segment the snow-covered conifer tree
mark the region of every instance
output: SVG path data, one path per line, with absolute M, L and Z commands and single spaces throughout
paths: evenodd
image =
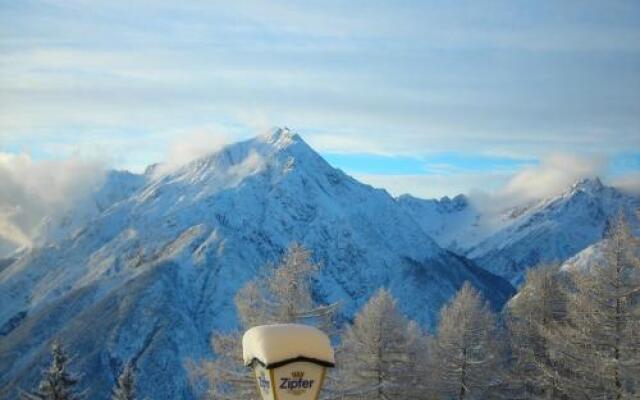
M 517 296 L 509 303 L 507 310 L 507 320 L 510 336 L 511 352 L 513 359 L 509 382 L 510 396 L 515 397 L 514 393 L 518 393 L 520 398 L 542 398 L 557 399 L 561 398 L 561 393 L 557 390 L 558 382 L 555 378 L 556 370 L 563 367 L 548 356 L 547 332 L 557 323 L 564 320 L 566 316 L 566 290 L 563 284 L 565 280 L 559 270 L 559 265 L 548 265 L 535 268 L 528 271 L 526 281 L 520 289 Z
M 406 392 L 406 399 L 416 399 L 427 400 L 436 399 L 436 394 L 433 387 L 431 366 L 429 362 L 429 337 L 428 332 L 424 329 L 415 321 L 409 321 L 407 328 L 407 352 L 409 362 L 406 369 L 410 371 L 407 375 L 409 382 Z
M 496 326 L 496 318 L 480 295 L 469 283 L 465 283 L 453 300 L 442 308 L 436 337 L 432 340 L 430 348 L 432 370 L 439 398 L 448 399 L 484 399 L 492 385 L 500 384 L 503 376 L 503 362 L 502 339 Z
M 426 349 L 424 345 L 424 335 L 417 325 L 411 324 L 399 311 L 395 300 L 387 290 L 380 288 L 372 297 L 355 318 L 353 325 L 348 327 L 343 335 L 341 344 L 338 350 L 339 384 L 343 399 L 367 399 L 371 400 L 410 399 L 418 395 L 414 385 L 419 381 L 417 366 L 417 359 L 424 356 Z
M 313 274 L 319 270 L 319 266 L 312 262 L 310 252 L 302 246 L 294 243 L 288 249 L 280 264 L 274 268 L 266 271 L 263 277 L 253 280 L 243 287 L 236 297 L 236 304 L 242 323 L 246 327 L 270 323 L 306 323 L 320 326 L 324 328 L 332 326 L 332 320 L 336 305 L 323 306 L 316 304 L 312 298 L 310 285 Z
M 564 365 L 566 373 L 561 370 L 557 373 L 562 389 L 570 398 L 637 399 L 640 394 L 640 274 L 639 241 L 633 235 L 624 218 L 620 217 L 605 238 L 603 262 L 586 270 L 576 270 L 572 272 L 574 289 L 569 296 L 567 322 L 549 333 L 548 339 L 551 355 Z
M 242 332 L 234 332 L 229 334 L 216 334 L 212 337 L 211 342 L 212 350 L 217 356 L 215 360 L 202 362 L 197 370 L 197 372 L 204 376 L 208 382 L 209 390 L 209 397 L 213 400 L 237 400 L 241 399 L 254 400 L 260 400 L 260 396 L 256 389 L 256 384 L 252 372 L 242 363 L 242 346 L 241 342 Z
M 302 323 L 315 325 L 329 333 L 333 332 L 333 317 L 337 305 L 318 305 L 312 298 L 310 284 L 313 275 L 320 267 L 312 262 L 310 252 L 300 245 L 294 244 L 289 247 L 280 264 L 265 270 L 261 276 L 247 283 L 238 293 L 235 300 L 241 327 L 245 330 L 253 326 L 274 323 Z M 241 331 L 228 334 L 215 334 L 212 338 L 212 348 L 217 357 L 214 361 L 202 363 L 201 369 L 208 377 L 213 399 L 257 399 L 258 395 L 252 373 L 242 364 Z
M 36 391 L 29 393 L 25 392 L 21 393 L 21 398 L 29 400 L 75 400 L 83 398 L 74 391 L 74 387 L 78 382 L 78 377 L 72 374 L 67 370 L 69 359 L 63 348 L 62 344 L 57 340 L 53 343 L 51 352 L 52 360 L 50 367 L 44 372 L 43 377 Z
M 127 363 L 127 364 L 122 371 L 119 376 L 116 382 L 112 391 L 111 400 L 136 400 L 135 389 L 135 372 L 134 367 L 131 363 Z

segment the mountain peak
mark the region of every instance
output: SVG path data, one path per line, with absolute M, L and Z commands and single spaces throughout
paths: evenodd
M 268 133 L 261 138 L 266 142 L 275 145 L 280 148 L 287 147 L 293 143 L 302 141 L 301 137 L 297 134 L 293 132 L 287 127 L 278 127 L 273 129 Z
M 462 194 L 458 194 L 452 199 L 447 196 L 445 196 L 439 200 L 443 207 L 445 207 L 448 212 L 460 211 L 468 206 L 468 200 L 466 196 Z
M 574 193 L 580 191 L 594 193 L 601 191 L 605 187 L 601 181 L 598 177 L 584 178 L 580 179 L 573 184 L 570 189 L 570 193 Z
M 190 205 L 199 202 L 202 198 L 214 196 L 222 191 L 236 188 L 250 181 L 274 184 L 274 182 L 288 177 L 304 175 L 308 178 L 331 175 L 332 167 L 299 136 L 287 128 L 276 128 L 265 134 L 240 142 L 229 144 L 218 150 L 191 161 L 164 175 L 141 193 L 139 199 L 143 201 L 154 201 L 158 191 L 163 192 L 171 191 L 175 198 L 169 202 L 174 208 Z M 176 189 L 169 190 L 168 186 L 176 185 Z M 180 202 L 176 200 L 180 198 L 184 199 Z

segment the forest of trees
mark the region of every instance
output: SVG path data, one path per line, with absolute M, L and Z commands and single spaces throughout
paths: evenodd
M 339 327 L 334 325 L 336 305 L 317 304 L 313 299 L 310 283 L 319 266 L 314 264 L 308 251 L 297 245 L 291 246 L 280 265 L 266 270 L 265 275 L 248 283 L 237 295 L 236 303 L 242 330 L 228 335 L 214 335 L 212 345 L 217 358 L 194 369 L 207 378 L 209 399 L 259 399 L 250 372 L 241 364 L 240 332 L 254 325 L 279 322 L 309 323 L 318 326 L 331 334 L 336 344 L 336 365 L 322 394 L 322 398 L 339 400 L 458 399 L 609 399 L 640 400 L 640 244 L 623 218 L 619 218 L 610 228 L 604 241 L 602 262 L 583 270 L 578 268 L 562 270 L 559 265 L 540 266 L 530 270 L 519 292 L 500 313 L 495 313 L 470 284 L 465 284 L 451 301 L 442 308 L 437 328 L 431 333 L 403 315 L 391 293 L 382 287 L 373 295 L 351 322 Z
M 42 378 L 36 390 L 32 392 L 20 391 L 20 398 L 23 400 L 77 400 L 86 399 L 84 392 L 78 391 L 77 387 L 80 381 L 81 375 L 75 374 L 69 371 L 70 358 L 63 346 L 57 339 L 52 343 L 51 352 L 51 361 L 50 365 L 43 373 Z M 113 386 L 111 396 L 111 400 L 136 400 L 135 381 L 135 367 L 129 362 L 122 370 Z
M 312 261 L 310 252 L 299 245 L 291 245 L 279 265 L 265 268 L 262 275 L 246 284 L 238 293 L 235 300 L 240 324 L 237 332 L 213 334 L 212 341 L 213 360 L 187 363 L 196 388 L 203 388 L 203 398 L 219 400 L 259 400 L 252 374 L 242 363 L 241 333 L 250 327 L 263 324 L 292 322 L 314 325 L 329 333 L 336 345 L 336 367 L 332 370 L 321 395 L 323 399 L 349 400 L 450 399 L 595 399 L 640 400 L 640 243 L 622 217 L 607 231 L 601 263 L 584 268 L 562 269 L 557 265 L 540 266 L 530 270 L 519 292 L 500 313 L 495 313 L 477 291 L 467 282 L 442 309 L 436 329 L 432 333 L 403 315 L 391 293 L 383 288 L 375 292 L 350 323 L 336 324 L 337 304 L 318 304 L 312 295 L 311 281 L 320 267 Z M 79 378 L 67 371 L 68 357 L 58 342 L 53 345 L 51 367 L 44 372 L 41 383 L 33 393 L 22 392 L 24 399 L 71 400 L 83 397 L 73 390 Z M 136 399 L 134 366 L 126 365 L 114 385 L 112 400 Z

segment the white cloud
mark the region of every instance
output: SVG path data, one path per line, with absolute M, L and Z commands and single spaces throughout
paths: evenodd
M 0 153 L 0 217 L 0 239 L 13 243 L 19 246 L 29 246 L 39 224 L 45 216 L 67 211 L 76 199 L 85 196 L 99 184 L 104 175 L 105 166 L 103 162 L 83 159 L 75 156 L 65 160 L 57 160 L 37 161 L 25 154 L 16 155 Z
M 242 162 L 238 164 L 231 167 L 229 172 L 241 178 L 251 174 L 255 173 L 263 168 L 266 162 L 263 156 L 256 152 L 252 150 Z
M 209 125 L 204 127 L 199 128 L 175 135 L 167 148 L 164 160 L 154 171 L 157 176 L 172 172 L 181 166 L 189 162 L 212 152 L 219 150 L 226 145 L 234 141 L 232 134 L 227 130 L 220 126 Z
M 484 172 L 475 172 L 470 170 L 442 171 L 436 174 L 424 175 L 389 175 L 353 174 L 356 178 L 377 187 L 384 187 L 395 196 L 406 193 L 425 198 L 439 197 L 443 195 L 453 196 L 465 192 L 479 208 L 488 212 L 499 212 L 507 208 L 559 194 L 581 178 L 603 177 L 606 170 L 606 158 L 601 156 L 580 156 L 563 153 L 555 153 L 542 158 L 538 165 L 523 168 L 515 173 L 505 170 L 496 170 Z M 640 188 L 639 184 L 630 175 L 628 178 L 616 180 L 619 186 Z
M 497 196 L 507 203 L 521 204 L 532 200 L 544 198 L 559 194 L 580 178 L 592 178 L 598 176 L 602 176 L 606 169 L 607 161 L 604 157 L 598 156 L 587 157 L 561 153 L 555 153 L 541 159 L 539 165 L 525 168 L 514 175 L 502 190 L 498 191 Z
M 538 165 L 524 168 L 510 177 L 502 187 L 495 191 L 481 190 L 473 190 L 469 195 L 471 203 L 482 213 L 484 217 L 480 223 L 490 230 L 494 229 L 493 224 L 498 223 L 499 219 L 494 217 L 514 207 L 524 206 L 539 200 L 559 195 L 569 189 L 571 185 L 581 179 L 590 178 L 599 178 L 604 179 L 606 184 L 611 182 L 607 174 L 608 161 L 603 155 L 581 156 L 564 153 L 553 153 L 541 159 Z M 630 181 L 619 181 L 620 185 L 625 184 L 632 186 Z M 636 181 L 635 188 L 640 189 Z

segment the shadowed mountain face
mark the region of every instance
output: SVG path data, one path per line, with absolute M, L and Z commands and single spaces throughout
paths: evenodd
M 236 328 L 233 300 L 236 291 L 266 263 L 277 262 L 290 242 L 297 241 L 311 249 L 317 262 L 323 266 L 314 283 L 315 297 L 324 302 L 341 302 L 342 318 L 349 318 L 379 286 L 389 287 L 408 316 L 432 326 L 440 307 L 467 281 L 471 281 L 498 308 L 513 292 L 509 283 L 475 266 L 471 261 L 440 248 L 387 192 L 362 184 L 329 165 L 298 136 L 278 129 L 273 134 L 226 147 L 220 151 L 197 160 L 168 175 L 146 180 L 144 184 L 110 203 L 82 227 L 65 238 L 26 253 L 0 272 L 0 397 L 14 398 L 17 387 L 31 388 L 38 379 L 41 366 L 47 362 L 48 344 L 58 336 L 76 356 L 73 366 L 85 374 L 83 385 L 92 399 L 105 399 L 122 364 L 133 359 L 140 371 L 139 391 L 150 398 L 191 398 L 183 362 L 188 358 L 212 357 L 207 342 L 212 331 Z

